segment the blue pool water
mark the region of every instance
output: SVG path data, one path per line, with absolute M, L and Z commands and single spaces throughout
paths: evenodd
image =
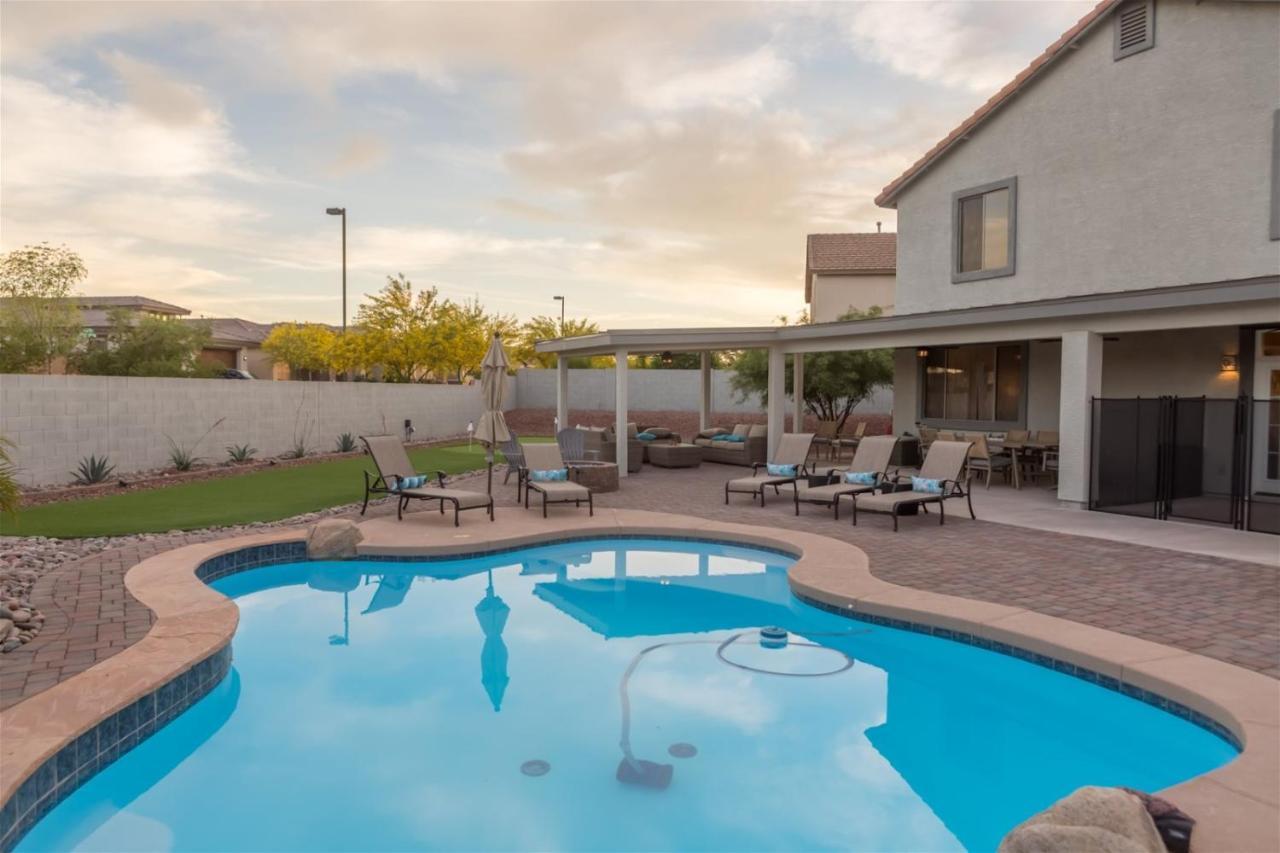
M 1153 707 L 1022 660 L 927 636 L 848 620 L 798 602 L 788 591 L 785 555 L 725 545 L 630 539 L 568 543 L 470 559 L 416 563 L 364 562 L 303 563 L 250 570 L 215 583 L 242 608 L 232 672 L 211 694 L 66 799 L 25 837 L 18 850 L 813 850 L 992 850 L 1009 827 L 1085 783 L 1158 789 L 1226 763 L 1236 752 L 1217 736 Z M 758 628 L 777 625 L 793 632 L 785 648 L 763 648 Z M 631 719 L 623 732 L 623 688 Z

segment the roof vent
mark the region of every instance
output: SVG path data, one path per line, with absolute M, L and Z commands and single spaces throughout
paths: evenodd
M 1115 14 L 1114 21 L 1115 34 L 1114 39 L 1114 59 L 1118 60 L 1154 47 L 1154 37 L 1155 17 L 1154 0 L 1133 0 L 1122 5 Z

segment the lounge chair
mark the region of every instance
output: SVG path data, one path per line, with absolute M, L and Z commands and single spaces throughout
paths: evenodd
M 402 519 L 404 510 L 410 500 L 438 501 L 441 514 L 445 512 L 446 503 L 452 505 L 454 512 L 454 525 L 459 526 L 459 512 L 469 509 L 486 509 L 491 521 L 494 520 L 494 503 L 491 495 L 471 491 L 448 488 L 444 471 L 437 471 L 437 486 L 429 486 L 426 476 L 416 472 L 399 438 L 392 435 L 360 437 L 379 471 L 376 477 L 365 471 L 365 492 L 361 515 L 366 511 L 371 494 L 385 494 L 397 496 L 397 518 Z M 403 485 L 407 480 L 412 482 L 422 478 L 421 484 L 407 487 Z
M 772 461 L 767 464 L 757 463 L 753 465 L 753 476 L 729 480 L 725 486 L 725 503 L 729 504 L 729 494 L 734 493 L 751 494 L 754 500 L 758 495 L 762 508 L 765 502 L 765 488 L 772 487 L 777 495 L 781 485 L 790 484 L 795 488 L 796 481 L 799 476 L 807 475 L 807 459 L 812 445 L 813 433 L 789 433 L 782 436 Z M 778 475 L 768 474 L 768 466 L 789 466 L 794 473 Z M 766 473 L 761 474 L 762 468 Z
M 569 466 L 565 463 L 558 445 L 553 443 L 523 445 L 525 468 L 522 473 L 524 488 L 524 506 L 528 508 L 530 491 L 538 491 L 542 496 L 542 516 L 547 517 L 547 506 L 551 503 L 573 503 L 579 507 L 583 501 L 587 502 L 590 515 L 594 515 L 592 491 L 579 483 L 567 481 L 543 481 L 534 479 L 534 472 L 564 470 L 568 472 Z
M 926 510 L 930 503 L 938 504 L 940 525 L 945 523 L 944 503 L 946 499 L 965 497 L 971 517 L 975 518 L 967 481 L 961 481 L 971 446 L 970 442 L 950 441 L 939 438 L 933 442 L 916 478 L 937 481 L 939 491 L 915 490 L 853 496 L 853 524 L 857 525 L 858 510 L 890 513 L 893 518 L 894 531 L 898 531 L 898 518 L 902 509 L 913 506 Z M 898 474 L 891 482 L 912 484 L 911 478 Z
M 795 490 L 795 513 L 799 515 L 801 501 L 833 507 L 834 517 L 838 521 L 839 498 L 873 492 L 884 482 L 898 438 L 892 435 L 865 437 L 858 446 L 846 471 L 875 475 L 872 483 L 852 483 L 844 480 L 844 470 L 836 469 L 829 473 L 829 482 L 824 485 Z

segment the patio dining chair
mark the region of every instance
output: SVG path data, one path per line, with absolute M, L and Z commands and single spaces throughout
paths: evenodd
M 824 420 L 819 423 L 813 439 L 813 449 L 819 458 L 824 447 L 830 457 L 833 451 L 833 444 L 837 436 L 838 425 L 836 421 Z
M 1001 473 L 1007 483 L 1011 481 L 1016 489 L 1021 487 L 1017 464 L 1016 449 L 1012 448 L 1007 452 L 998 453 L 991 450 L 987 438 L 984 434 L 978 433 L 973 437 L 971 450 L 968 460 L 968 470 L 983 475 L 986 489 L 990 489 L 991 479 L 994 473 Z
M 753 463 L 752 476 L 732 479 L 725 484 L 725 503 L 729 504 L 729 495 L 733 493 L 751 494 L 754 501 L 758 496 L 761 507 L 765 506 L 765 489 L 771 486 L 776 494 L 780 494 L 779 487 L 788 484 L 795 488 L 797 479 L 801 476 L 806 476 L 808 471 L 807 462 L 813 439 L 813 433 L 787 433 L 782 436 L 772 459 L 767 464 Z
M 854 427 L 847 423 L 833 443 L 833 447 L 836 458 L 840 457 L 841 451 L 845 448 L 855 449 L 865 434 L 867 426 L 867 421 L 860 421 Z
M 917 476 L 909 476 L 899 473 L 890 481 L 896 486 L 908 487 L 906 491 L 897 491 L 878 494 L 853 496 L 853 524 L 857 525 L 858 510 L 889 513 L 893 519 L 893 528 L 896 533 L 899 527 L 899 516 L 905 508 L 914 506 L 926 512 L 930 504 L 937 504 L 939 511 L 939 525 L 945 524 L 944 501 L 954 498 L 965 498 L 971 518 L 975 519 L 968 480 L 965 479 L 966 463 L 971 447 L 970 442 L 948 441 L 939 439 L 934 441 Z

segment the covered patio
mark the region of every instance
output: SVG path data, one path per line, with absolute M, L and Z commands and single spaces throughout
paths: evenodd
M 761 348 L 768 351 L 767 410 L 768 444 L 771 454 L 788 424 L 803 423 L 804 395 L 787 393 L 788 358 L 803 388 L 804 353 L 888 348 L 894 350 L 895 366 L 893 433 L 914 433 L 920 424 L 961 429 L 1051 429 L 1059 432 L 1058 500 L 1088 506 L 1091 482 L 1093 401 L 1104 396 L 1104 342 L 1122 342 L 1108 368 L 1128 392 L 1153 397 L 1185 390 L 1169 390 L 1170 372 L 1140 336 L 1163 333 L 1170 339 L 1161 345 L 1176 351 L 1184 337 L 1219 328 L 1229 351 L 1211 353 L 1197 369 L 1193 383 L 1214 382 L 1229 360 L 1239 375 L 1230 376 L 1230 396 L 1249 383 L 1251 364 L 1235 341 L 1276 313 L 1275 280 L 1268 278 L 1183 286 L 1129 293 L 1111 293 L 797 326 L 614 330 L 587 336 L 540 341 L 538 350 L 558 355 L 557 422 L 570 424 L 572 391 L 569 385 L 568 357 L 609 354 L 616 358 L 616 430 L 625 435 L 628 418 L 628 355 L 674 352 L 701 352 L 700 425 L 705 430 L 711 413 L 710 352 Z M 925 363 L 931 351 L 975 346 L 1016 346 L 1019 359 L 1040 351 L 1053 354 L 1018 367 L 1016 409 L 985 427 L 965 419 L 931 418 L 926 403 Z M 620 475 L 626 476 L 626 441 L 618 444 Z M 1218 349 L 1217 339 L 1209 334 L 1207 348 Z

